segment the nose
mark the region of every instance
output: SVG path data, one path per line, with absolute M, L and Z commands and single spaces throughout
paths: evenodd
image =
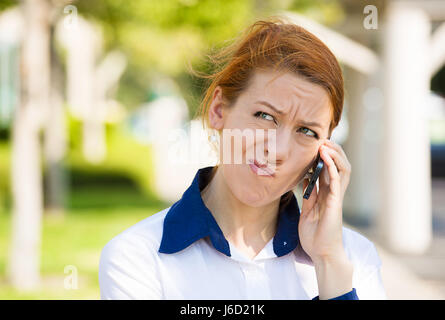
M 272 165 L 278 165 L 285 162 L 289 158 L 291 150 L 291 133 L 286 130 L 273 129 L 268 131 L 267 138 L 267 156 L 268 162 Z

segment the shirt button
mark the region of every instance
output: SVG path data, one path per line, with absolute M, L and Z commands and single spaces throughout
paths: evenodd
M 253 265 L 245 265 L 243 269 L 245 273 L 248 277 L 251 277 L 258 276 L 259 272 L 258 267 Z

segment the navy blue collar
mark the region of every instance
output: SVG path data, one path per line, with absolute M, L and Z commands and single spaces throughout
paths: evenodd
M 164 221 L 162 238 L 159 250 L 162 253 L 174 253 L 184 249 L 199 239 L 209 236 L 214 248 L 227 256 L 231 256 L 229 244 L 213 216 L 202 200 L 201 192 L 208 182 L 208 177 L 211 172 L 213 167 L 209 166 L 198 170 L 191 185 L 184 193 L 181 199 L 172 205 L 165 217 Z M 273 240 L 273 247 L 275 254 L 279 257 L 284 255 L 295 249 L 299 243 L 298 228 L 299 217 L 300 213 L 297 201 L 292 192 L 292 199 L 284 208 L 280 204 L 279 212 L 277 230 Z

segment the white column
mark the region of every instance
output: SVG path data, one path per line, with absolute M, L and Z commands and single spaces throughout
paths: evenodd
M 430 155 L 429 136 L 425 112 L 427 95 L 429 91 L 429 68 L 430 22 L 428 16 L 420 9 L 403 2 L 390 2 L 387 8 L 384 44 L 385 79 L 384 84 L 384 95 L 385 103 L 383 113 L 384 136 L 382 148 L 380 185 L 382 189 L 382 201 L 379 211 L 378 225 L 381 233 L 390 249 L 395 251 L 415 254 L 424 252 L 431 243 L 432 234 Z
M 377 177 L 379 169 L 378 165 L 379 149 L 378 147 L 382 140 L 382 128 L 380 118 L 383 96 L 380 86 L 381 82 L 378 73 L 371 75 L 365 75 L 356 71 L 351 69 L 346 69 L 345 84 L 347 92 L 346 100 L 347 104 L 347 112 L 349 127 L 349 133 L 344 148 L 352 167 L 350 183 L 346 192 L 344 205 L 345 215 L 352 221 L 359 224 L 366 223 L 373 224 L 380 199 L 379 198 L 379 190 L 381 184 Z

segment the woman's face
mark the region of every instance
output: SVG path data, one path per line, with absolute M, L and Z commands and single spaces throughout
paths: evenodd
M 263 206 L 277 199 L 300 183 L 316 159 L 319 147 L 328 136 L 331 117 L 331 103 L 328 95 L 323 88 L 291 73 L 276 74 L 271 71 L 259 71 L 254 74 L 249 86 L 238 98 L 235 104 L 226 108 L 219 86 L 215 91 L 209 114 L 210 125 L 220 132 L 220 167 L 226 183 L 234 195 L 242 202 L 253 207 Z M 268 165 L 269 169 L 255 173 L 255 168 L 250 165 L 251 160 Z M 230 138 L 230 134 L 240 137 L 241 143 L 237 145 L 234 138 Z M 271 177 L 267 172 L 274 172 Z M 265 134 L 255 134 L 261 131 Z M 236 157 L 242 161 L 235 161 Z

